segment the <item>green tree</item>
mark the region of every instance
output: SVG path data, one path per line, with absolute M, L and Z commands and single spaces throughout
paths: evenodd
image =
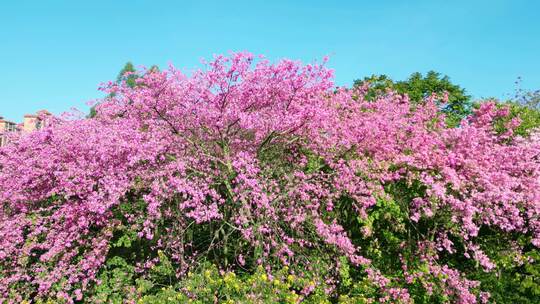
M 420 103 L 428 97 L 435 93 L 442 97 L 444 93 L 448 93 L 448 102 L 441 106 L 442 111 L 448 115 L 448 121 L 449 125 L 457 125 L 461 119 L 470 113 L 472 107 L 471 96 L 467 95 L 465 90 L 458 85 L 451 82 L 449 77 L 434 71 L 429 71 L 425 76 L 418 72 L 411 74 L 406 80 L 400 81 L 394 81 L 386 75 L 374 75 L 355 81 L 354 85 L 358 87 L 369 83 L 369 89 L 366 96 L 369 100 L 373 100 L 378 96 L 385 94 L 388 90 L 392 90 L 402 94 L 407 94 L 412 102 L 416 103 Z M 442 98 L 437 99 L 442 105 Z
M 375 100 L 379 96 L 384 95 L 387 91 L 391 90 L 395 90 L 395 82 L 390 78 L 386 75 L 382 74 L 383 75 L 375 75 L 375 74 L 368 77 L 365 77 L 361 80 L 355 80 L 354 87 L 360 87 L 368 83 L 369 88 L 365 96 L 366 99 L 371 101 Z
M 139 76 L 135 74 L 136 70 L 131 62 L 127 62 L 124 66 L 120 71 L 115 82 L 120 83 L 123 81 L 125 81 L 127 85 L 131 88 L 134 88 L 136 85 L 136 80 Z
M 513 119 L 517 117 L 520 121 L 519 127 L 515 128 L 513 134 L 525 137 L 529 135 L 531 131 L 540 127 L 540 112 L 537 108 L 515 102 L 516 101 L 506 101 L 508 102 L 499 103 L 499 106 L 505 106 L 509 107 L 509 115 L 505 117 L 497 119 L 495 123 L 495 127 L 498 132 L 504 132 L 506 129 L 506 125 Z
M 127 62 L 118 74 L 115 82 L 119 84 L 125 81 L 125 82 L 131 89 L 137 86 L 136 80 L 141 76 L 136 73 L 136 70 L 132 62 Z M 96 104 L 90 110 L 88 117 L 91 118 L 95 117 L 97 113 L 96 110 Z M 147 72 L 155 72 L 159 71 L 159 67 L 153 64 Z
M 512 119 L 517 118 L 520 120 L 520 124 L 514 129 L 513 134 L 525 137 L 529 136 L 532 131 L 540 129 L 540 90 L 530 91 L 524 90 L 518 87 L 515 96 L 512 96 L 509 100 L 502 102 L 498 102 L 498 106 L 502 107 L 504 106 L 509 108 L 509 113 L 507 116 L 498 118 L 495 122 L 496 131 L 503 132 L 507 130 L 507 125 Z M 519 79 L 517 83 L 518 85 L 520 80 Z

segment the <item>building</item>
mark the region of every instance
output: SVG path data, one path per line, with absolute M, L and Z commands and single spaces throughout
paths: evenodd
M 28 133 L 43 128 L 47 124 L 45 117 L 49 116 L 52 114 L 45 110 L 41 110 L 34 114 L 28 114 L 24 115 L 23 122 L 18 124 L 14 122 L 6 120 L 0 116 L 0 147 L 6 145 L 8 138 L 8 134 L 11 132 L 21 132 Z
M 43 117 L 49 116 L 52 114 L 51 113 L 45 110 L 41 110 L 34 114 L 28 114 L 24 115 L 24 118 L 22 126 L 22 131 L 25 132 L 30 132 L 41 129 L 45 126 L 46 122 Z
M 6 120 L 2 117 L 0 115 L 0 147 L 6 144 L 7 140 L 7 136 L 8 132 L 14 132 L 19 130 L 17 124 L 13 122 Z

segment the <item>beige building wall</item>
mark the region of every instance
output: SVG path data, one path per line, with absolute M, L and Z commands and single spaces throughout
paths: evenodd
M 45 121 L 44 121 L 39 117 L 51 115 L 52 114 L 45 110 L 40 110 L 42 111 L 39 111 L 35 114 L 28 114 L 24 116 L 22 131 L 27 132 L 31 132 L 40 129 L 45 126 Z
M 4 145 L 6 140 L 4 133 L 5 131 L 6 133 L 6 125 L 4 119 L 3 121 L 3 117 L 0 117 L 0 147 Z
M 28 132 L 29 132 L 33 131 L 37 129 L 36 127 L 37 117 L 34 115 L 26 115 L 24 116 L 23 125 L 23 131 Z
M 5 135 L 9 132 L 30 132 L 41 129 L 45 126 L 46 122 L 41 118 L 52 114 L 45 110 L 41 110 L 34 114 L 29 114 L 25 115 L 21 124 L 17 124 L 13 122 L 5 120 L 0 116 L 0 146 L 6 145 L 7 140 L 7 136 Z
M 5 120 L 1 117 L 0 118 L 0 146 L 6 145 L 7 141 L 7 136 L 6 136 L 8 132 L 13 132 L 18 131 L 17 125 L 13 122 Z
M 5 121 L 2 116 L 1 118 L 0 116 L 0 133 L 2 133 L 6 131 Z

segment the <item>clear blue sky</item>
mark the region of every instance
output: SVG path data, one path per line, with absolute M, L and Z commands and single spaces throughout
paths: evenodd
M 402 79 L 414 71 L 425 72 L 432 69 L 448 75 L 475 97 L 504 96 L 513 92 L 515 79 L 522 75 L 525 88 L 540 88 L 540 0 L 484 1 L 404 1 L 283 1 L 279 0 L 257 1 L 68 1 L 42 1 L 2 0 L 0 6 L 0 115 L 19 122 L 24 114 L 45 108 L 57 114 L 75 107 L 87 112 L 86 101 L 102 96 L 97 90 L 98 83 L 115 78 L 125 62 L 131 61 L 136 65 L 158 65 L 164 68 L 169 62 L 180 68 L 193 69 L 199 67 L 201 58 L 209 58 L 214 54 L 245 50 L 274 59 L 287 57 L 308 62 L 330 55 L 330 67 L 335 70 L 337 85 L 349 85 L 355 79 L 375 73 L 388 75 L 395 79 Z

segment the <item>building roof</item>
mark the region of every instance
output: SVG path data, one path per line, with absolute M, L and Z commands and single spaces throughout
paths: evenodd
M 35 113 L 37 114 L 27 114 L 23 116 L 26 118 L 35 118 L 41 115 L 52 115 L 51 113 L 46 110 L 40 110 Z

